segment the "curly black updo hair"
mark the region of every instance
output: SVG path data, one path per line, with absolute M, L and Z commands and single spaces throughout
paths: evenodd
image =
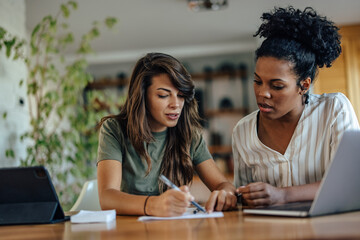
M 301 88 L 300 82 L 310 76 L 313 83 L 319 68 L 322 68 L 323 66 L 330 67 L 333 61 L 340 55 L 341 51 L 340 41 L 341 37 L 338 32 L 339 28 L 335 26 L 333 22 L 326 19 L 326 17 L 319 16 L 313 8 L 307 7 L 302 11 L 291 7 L 285 8 L 275 8 L 273 12 L 263 13 L 261 18 L 263 22 L 254 36 L 258 36 L 266 38 L 261 45 L 255 52 L 256 60 L 261 57 L 276 57 L 274 58 L 290 61 L 293 65 L 294 72 L 298 77 L 297 83 Z M 305 103 L 308 103 L 308 94 L 305 97 Z

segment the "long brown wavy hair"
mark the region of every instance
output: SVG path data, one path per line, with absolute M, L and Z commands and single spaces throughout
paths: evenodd
M 195 90 L 194 83 L 190 75 L 181 63 L 176 59 L 169 55 L 161 53 L 148 53 L 147 55 L 138 60 L 131 75 L 127 97 L 124 105 L 118 115 L 113 115 L 102 118 L 99 127 L 109 118 L 115 118 L 119 123 L 125 135 L 130 141 L 137 152 L 143 160 L 145 160 L 148 166 L 146 175 L 148 175 L 152 168 L 149 154 L 146 150 L 145 145 L 155 141 L 149 125 L 149 111 L 147 111 L 146 95 L 148 87 L 152 84 L 152 78 L 163 73 L 168 75 L 172 83 L 185 97 L 185 102 L 180 117 L 176 126 L 168 128 L 166 146 L 163 157 L 160 172 L 167 177 L 178 186 L 189 184 L 192 180 L 194 172 L 192 161 L 190 155 L 190 148 L 193 141 L 199 140 L 201 126 L 199 122 L 200 118 L 198 112 L 197 100 L 194 98 Z M 164 192 L 168 188 L 159 180 L 159 188 L 160 192 Z

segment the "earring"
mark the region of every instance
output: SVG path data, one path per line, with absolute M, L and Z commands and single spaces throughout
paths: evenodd
M 303 95 L 306 94 L 307 89 L 303 89 L 303 90 L 299 92 L 299 95 Z
M 308 89 L 309 88 L 302 86 L 304 85 L 300 85 L 301 92 L 298 94 L 303 95 L 304 95 Z

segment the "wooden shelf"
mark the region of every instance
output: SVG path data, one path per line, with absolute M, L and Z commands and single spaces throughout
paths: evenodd
M 213 146 L 209 146 L 208 148 L 211 154 L 231 154 L 232 152 L 232 146 L 226 145 L 211 145 Z
M 227 79 L 236 78 L 245 79 L 246 77 L 246 72 L 238 70 L 230 72 L 230 71 L 206 73 L 197 73 L 191 74 L 193 80 L 223 80 Z
M 210 117 L 212 117 L 224 115 L 244 115 L 248 114 L 248 109 L 244 108 L 240 108 L 238 109 L 229 109 L 211 110 L 206 110 L 205 112 L 205 116 Z
M 107 78 L 103 79 L 100 79 L 88 84 L 86 87 L 87 90 L 92 90 L 110 88 L 123 87 L 127 85 L 128 83 L 128 79 L 126 78 Z

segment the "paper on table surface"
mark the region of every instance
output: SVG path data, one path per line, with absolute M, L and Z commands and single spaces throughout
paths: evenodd
M 71 224 L 72 223 L 92 223 L 105 222 L 109 222 L 115 220 L 116 216 L 116 212 L 115 210 L 95 211 L 79 210 L 81 211 L 77 214 L 70 217 Z
M 195 208 L 188 208 L 188 209 L 183 215 L 174 217 L 164 217 L 146 216 L 142 216 L 138 218 L 138 221 L 143 221 L 162 220 L 167 220 L 186 219 L 207 218 L 215 218 L 224 217 L 223 212 L 216 212 L 208 213 L 198 212 L 194 214 L 194 212 Z

